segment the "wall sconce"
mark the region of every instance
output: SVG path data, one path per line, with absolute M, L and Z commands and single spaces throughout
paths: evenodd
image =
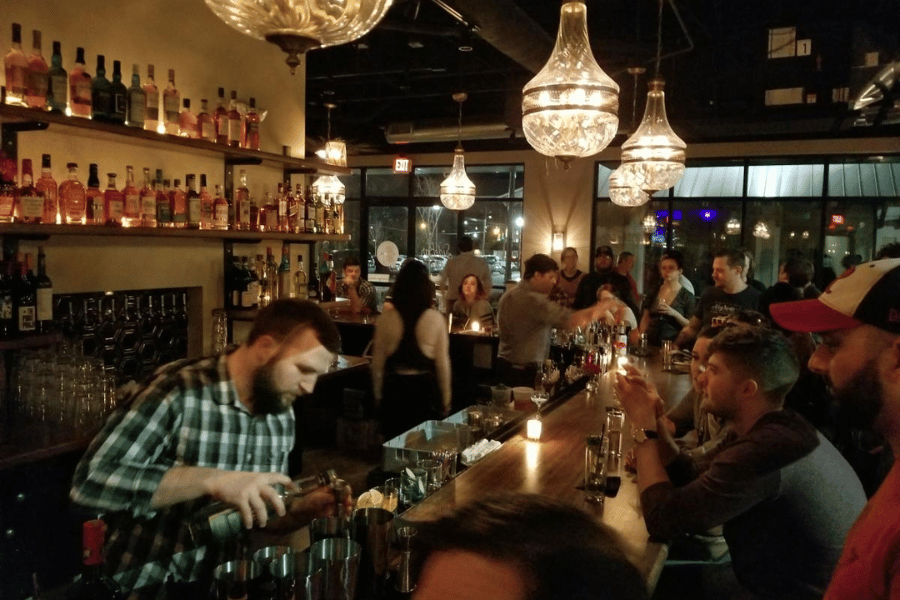
M 554 232 L 552 236 L 552 250 L 554 253 L 561 252 L 565 247 L 565 234 L 562 232 Z

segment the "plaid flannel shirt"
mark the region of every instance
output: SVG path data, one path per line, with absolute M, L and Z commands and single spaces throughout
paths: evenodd
M 210 500 L 202 498 L 153 511 L 150 501 L 165 473 L 174 466 L 194 466 L 236 471 L 287 473 L 287 458 L 296 438 L 293 410 L 276 415 L 253 416 L 240 401 L 227 369 L 226 356 L 176 361 L 157 370 L 146 385 L 135 391 L 109 419 L 77 466 L 70 496 L 75 503 L 105 512 L 108 525 L 106 568 L 138 598 L 161 597 L 165 578 L 170 572 L 179 581 L 207 577 L 224 556 L 223 548 L 197 546 L 191 539 L 186 519 Z
M 364 279 L 359 278 L 357 282 L 357 293 L 360 299 L 363 308 L 368 308 L 371 313 L 377 313 L 377 296 L 375 288 L 371 283 Z M 341 289 L 341 297 L 349 298 L 348 284 L 342 282 Z

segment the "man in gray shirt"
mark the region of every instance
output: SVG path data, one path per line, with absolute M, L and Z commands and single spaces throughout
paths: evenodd
M 536 254 L 524 262 L 524 280 L 504 294 L 499 303 L 499 313 L 500 341 L 498 357 L 501 380 L 508 385 L 533 387 L 539 367 L 549 354 L 551 328 L 572 328 L 585 325 L 600 318 L 614 301 L 606 301 L 578 311 L 573 311 L 549 300 L 548 296 L 556 284 L 559 272 L 559 268 L 555 260 L 544 254 Z

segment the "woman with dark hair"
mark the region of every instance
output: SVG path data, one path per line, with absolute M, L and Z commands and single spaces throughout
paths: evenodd
M 458 298 L 452 308 L 451 317 L 453 321 L 454 329 L 472 329 L 472 322 L 478 322 L 481 330 L 493 328 L 494 320 L 493 311 L 487 299 L 487 293 L 480 279 L 474 274 L 467 274 L 462 280 L 458 289 Z
M 680 283 L 684 268 L 683 254 L 673 249 L 662 254 L 658 267 L 662 283 L 646 297 L 643 305 L 639 331 L 647 334 L 650 343 L 656 346 L 661 345 L 663 340 L 674 340 L 693 314 L 697 299 Z
M 449 345 L 446 321 L 440 313 L 433 309 L 434 285 L 424 264 L 411 259 L 401 268 L 394 285 L 393 303 L 394 309 L 386 311 L 376 320 L 371 368 L 375 403 L 379 409 L 382 431 L 386 439 L 390 439 L 430 419 L 440 419 L 448 414 L 451 402 Z

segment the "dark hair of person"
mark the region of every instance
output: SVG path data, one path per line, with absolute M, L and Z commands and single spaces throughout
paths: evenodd
M 404 324 L 405 331 L 412 331 L 422 313 L 432 306 L 434 294 L 434 284 L 430 279 L 427 267 L 421 262 L 417 260 L 407 260 L 401 268 L 394 283 L 392 302 L 395 308 L 399 312 Z
M 614 285 L 610 283 L 600 285 L 596 293 L 598 301 L 600 298 L 601 292 L 606 291 L 610 293 L 617 299 L 622 300 L 619 289 Z
M 361 268 L 361 263 L 358 257 L 354 256 L 348 256 L 344 261 L 343 265 L 343 269 L 352 266 L 360 266 Z
M 468 252 L 473 250 L 474 244 L 473 239 L 469 236 L 461 236 L 458 241 L 458 246 L 459 252 Z
M 716 252 L 714 258 L 726 258 L 727 265 L 731 268 L 739 267 L 742 269 L 742 273 L 747 270 L 747 263 L 748 257 L 743 251 L 735 249 L 723 249 Z
M 709 325 L 701 329 L 697 336 L 697 338 L 711 339 L 716 337 L 721 332 L 734 325 L 734 322 L 727 322 L 715 325 Z
M 683 255 L 680 251 L 674 250 L 669 250 L 664 252 L 660 258 L 660 263 L 663 260 L 669 259 L 675 261 L 677 266 L 679 270 L 684 270 L 684 259 Z
M 565 257 L 567 253 L 571 252 L 575 254 L 576 258 L 578 255 L 578 253 L 576 248 L 572 247 L 567 247 L 562 250 L 560 257 L 561 256 L 560 260 L 562 261 Z
M 319 306 L 312 302 L 294 299 L 279 299 L 258 311 L 246 343 L 251 344 L 264 335 L 268 335 L 281 342 L 299 329 L 313 328 L 320 343 L 327 349 L 333 352 L 339 352 L 341 347 L 341 341 L 339 332 L 333 321 Z
M 794 346 L 783 334 L 769 327 L 735 324 L 716 336 L 711 343 L 709 349 L 710 356 L 717 353 L 722 354 L 730 369 L 742 372 L 746 377 L 755 380 L 760 390 L 773 406 L 782 406 L 785 397 L 799 377 L 800 365 Z
M 559 267 L 555 260 L 545 254 L 538 253 L 532 256 L 524 262 L 524 272 L 523 276 L 525 280 L 529 280 L 536 274 L 541 274 L 553 271 L 559 271 Z
M 877 252 L 875 256 L 875 260 L 879 260 L 887 258 L 900 258 L 900 242 L 891 242 L 882 246 Z
M 452 514 L 420 527 L 420 540 L 426 553 L 445 551 L 469 552 L 513 566 L 521 573 L 527 600 L 634 600 L 647 598 L 646 587 L 638 571 L 626 558 L 613 531 L 586 513 L 574 507 L 543 496 L 518 493 L 505 493 L 492 496 L 460 507 Z M 453 576 L 466 577 L 463 572 Z
M 847 253 L 841 260 L 841 264 L 844 269 L 848 269 L 857 265 L 862 262 L 862 256 L 858 254 L 851 254 Z
M 783 269 L 788 278 L 788 282 L 792 287 L 799 288 L 804 288 L 812 279 L 814 273 L 812 263 L 808 260 L 800 258 L 788 258 L 783 265 Z
M 478 276 L 472 273 L 469 273 L 463 277 L 458 287 L 458 297 L 464 300 L 463 285 L 467 279 L 471 277 L 476 280 L 477 288 L 475 298 L 476 301 L 487 297 L 487 293 L 482 282 Z
M 635 256 L 635 254 L 629 251 L 624 251 L 619 254 L 617 264 L 621 264 L 626 261 L 626 260 Z

